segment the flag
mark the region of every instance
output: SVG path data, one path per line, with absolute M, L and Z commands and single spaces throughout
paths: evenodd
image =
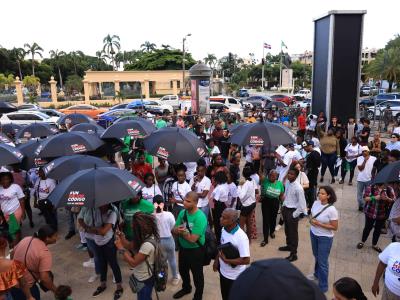
M 283 47 L 287 49 L 287 48 L 286 44 L 282 41 L 281 42 L 281 48 L 283 48 Z
M 271 49 L 271 45 L 266 43 L 265 42 L 263 47 L 267 49 Z

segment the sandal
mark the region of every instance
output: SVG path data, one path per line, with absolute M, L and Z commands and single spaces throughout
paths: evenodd
M 261 242 L 260 245 L 261 247 L 265 247 L 268 243 L 268 241 L 265 241 L 265 240 Z
M 95 297 L 97 296 L 106 290 L 106 286 L 99 286 L 95 291 L 92 296 Z
M 116 300 L 120 298 L 121 298 L 121 297 L 123 293 L 123 289 L 122 288 L 120 289 L 115 290 L 114 295 L 114 300 Z
M 382 249 L 380 247 L 376 246 L 372 246 L 372 247 L 376 252 L 381 253 L 382 251 Z
M 357 249 L 362 249 L 364 245 L 364 244 L 365 243 L 361 242 L 357 244 Z

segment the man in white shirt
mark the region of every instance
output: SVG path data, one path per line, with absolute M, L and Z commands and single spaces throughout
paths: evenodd
M 34 186 L 34 196 L 39 208 L 42 212 L 45 219 L 46 223 L 51 226 L 56 230 L 58 229 L 57 210 L 48 199 L 49 194 L 53 191 L 56 186 L 55 180 L 46 177 L 42 168 L 40 168 L 38 172 L 38 178 Z
M 242 230 L 238 224 L 239 216 L 239 212 L 232 208 L 226 208 L 223 212 L 220 220 L 221 226 L 223 226 L 221 238 L 221 245 L 231 244 L 230 250 L 236 248 L 239 257 L 233 258 L 227 258 L 225 253 L 228 251 L 221 250 L 214 262 L 213 269 L 216 273 L 219 269 L 220 277 L 220 287 L 222 298 L 224 300 L 229 300 L 229 293 L 232 285 L 239 275 L 246 269 L 246 265 L 250 264 L 250 256 L 249 241 L 246 233 Z
M 282 207 L 282 215 L 284 220 L 286 240 L 286 246 L 279 247 L 279 251 L 290 251 L 290 255 L 286 258 L 291 262 L 297 260 L 298 236 L 298 226 L 299 216 L 302 214 L 307 214 L 307 207 L 303 187 L 295 180 L 299 174 L 299 170 L 295 169 L 290 169 L 287 174 L 287 180 L 285 185 L 285 189 L 284 200 Z
M 284 155 L 283 157 L 279 156 L 279 154 L 276 155 L 277 161 L 279 166 L 278 166 L 277 171 L 279 174 L 279 176 L 278 180 L 282 182 L 283 182 L 285 176 L 286 176 L 291 164 L 292 164 L 293 160 L 298 160 L 302 159 L 302 158 L 299 152 L 294 149 L 294 144 L 290 144 L 287 146 L 288 150 Z
M 198 165 L 197 168 L 197 175 L 190 180 L 189 186 L 190 186 L 192 191 L 196 192 L 199 198 L 197 205 L 199 209 L 203 211 L 208 218 L 209 212 L 209 204 L 208 200 L 207 195 L 211 187 L 211 180 L 207 177 L 205 175 L 206 171 L 206 167 L 203 165 Z
M 361 146 L 362 156 L 357 158 L 357 167 L 359 171 L 357 178 L 357 199 L 358 203 L 359 211 L 363 211 L 364 206 L 364 202 L 363 197 L 365 188 L 369 185 L 372 178 L 372 171 L 376 157 L 370 155 L 370 152 L 368 146 Z

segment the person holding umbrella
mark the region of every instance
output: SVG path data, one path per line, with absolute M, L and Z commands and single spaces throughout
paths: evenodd
M 136 161 L 132 163 L 131 170 L 132 168 L 132 173 L 136 176 L 142 181 L 144 181 L 144 176 L 148 173 L 152 173 L 152 169 L 151 165 L 145 162 L 145 155 L 144 151 L 138 151 L 137 158 L 137 160 Z

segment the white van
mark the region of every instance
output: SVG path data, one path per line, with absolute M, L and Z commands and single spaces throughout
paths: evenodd
M 298 97 L 302 97 L 303 99 L 307 98 L 311 98 L 311 91 L 308 89 L 304 89 L 300 90 L 293 96 Z
M 222 95 L 218 96 L 213 96 L 209 97 L 209 101 L 212 102 L 216 102 L 221 103 L 229 107 L 241 109 L 242 107 L 242 105 L 240 101 L 230 96 L 227 96 Z
M 162 105 L 169 105 L 173 107 L 175 109 L 179 109 L 180 107 L 180 103 L 179 96 L 177 95 L 166 95 L 162 97 L 157 101 Z

